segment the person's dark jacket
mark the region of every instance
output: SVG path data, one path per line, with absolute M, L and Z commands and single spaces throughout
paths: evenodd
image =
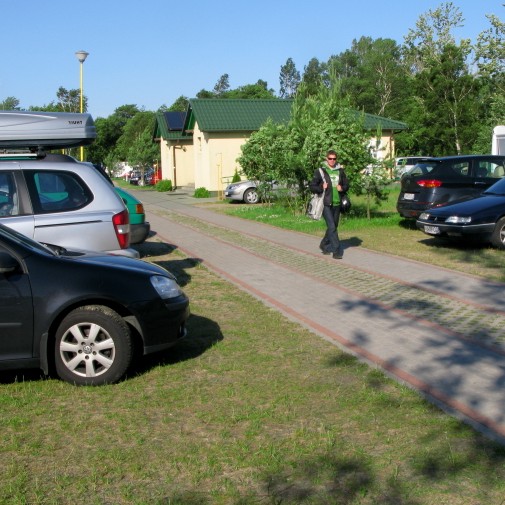
M 309 184 L 309 188 L 312 193 L 321 194 L 323 191 L 323 180 L 320 169 L 315 169 L 313 177 Z M 328 185 L 324 197 L 324 206 L 331 206 L 333 201 L 333 191 L 332 182 L 328 173 L 327 172 L 325 167 L 321 167 L 324 175 L 324 179 Z M 339 182 L 342 188 L 342 191 L 338 193 L 340 194 L 347 192 L 349 188 L 348 180 L 344 170 L 341 167 Z

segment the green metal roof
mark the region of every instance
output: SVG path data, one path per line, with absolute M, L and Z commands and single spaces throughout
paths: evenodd
M 390 119 L 375 115 L 365 113 L 361 113 L 358 111 L 351 111 L 357 115 L 364 114 L 364 128 L 368 130 L 376 130 L 379 125 L 383 130 L 404 130 L 408 128 L 406 123 Z
M 276 123 L 288 122 L 290 116 L 292 100 L 274 99 L 189 99 L 189 110 L 196 120 L 200 130 L 209 132 L 230 131 L 256 131 L 270 118 Z M 192 118 L 187 117 L 188 127 Z
M 187 139 L 196 121 L 201 131 L 212 132 L 228 132 L 235 131 L 248 132 L 257 131 L 269 118 L 276 123 L 289 122 L 293 100 L 289 99 L 190 99 L 182 130 L 174 129 L 170 127 L 166 113 L 156 113 L 156 127 L 154 137 L 168 139 Z M 376 130 L 379 126 L 384 130 L 403 130 L 407 128 L 406 123 L 401 122 L 375 115 L 363 113 L 365 129 Z M 357 111 L 351 111 L 357 116 L 363 114 Z

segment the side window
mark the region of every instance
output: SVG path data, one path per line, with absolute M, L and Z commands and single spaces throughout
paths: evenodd
M 70 172 L 60 172 L 42 171 L 33 174 L 32 196 L 35 200 L 34 207 L 36 213 L 42 213 L 68 211 L 76 210 L 82 208 L 92 201 L 92 194 L 84 183 L 77 175 Z
M 0 217 L 19 215 L 18 193 L 13 175 L 11 172 L 0 172 Z
M 452 165 L 452 168 L 455 173 L 460 176 L 465 176 L 463 177 L 469 176 L 469 163 L 465 161 L 465 162 L 456 163 Z
M 504 165 L 502 164 L 497 163 L 493 162 L 486 162 L 488 175 L 486 176 L 493 178 L 497 178 L 495 179 L 501 178 L 505 176 L 505 172 Z

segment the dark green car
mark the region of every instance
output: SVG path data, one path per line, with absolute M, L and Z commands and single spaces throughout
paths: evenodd
M 115 187 L 115 189 L 124 202 L 128 210 L 130 219 L 130 244 L 138 244 L 144 242 L 148 236 L 150 231 L 150 223 L 145 221 L 145 213 L 143 205 L 134 195 L 119 187 Z

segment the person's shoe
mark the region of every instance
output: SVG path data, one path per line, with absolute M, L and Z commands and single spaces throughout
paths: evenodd
M 331 253 L 330 251 L 322 250 L 322 253 L 325 255 L 330 255 Z
M 343 257 L 343 253 L 340 251 L 336 251 L 338 252 L 333 253 L 333 259 L 342 259 Z
M 319 247 L 322 253 L 326 255 L 332 254 L 330 252 L 326 250 L 323 246 L 320 245 Z

